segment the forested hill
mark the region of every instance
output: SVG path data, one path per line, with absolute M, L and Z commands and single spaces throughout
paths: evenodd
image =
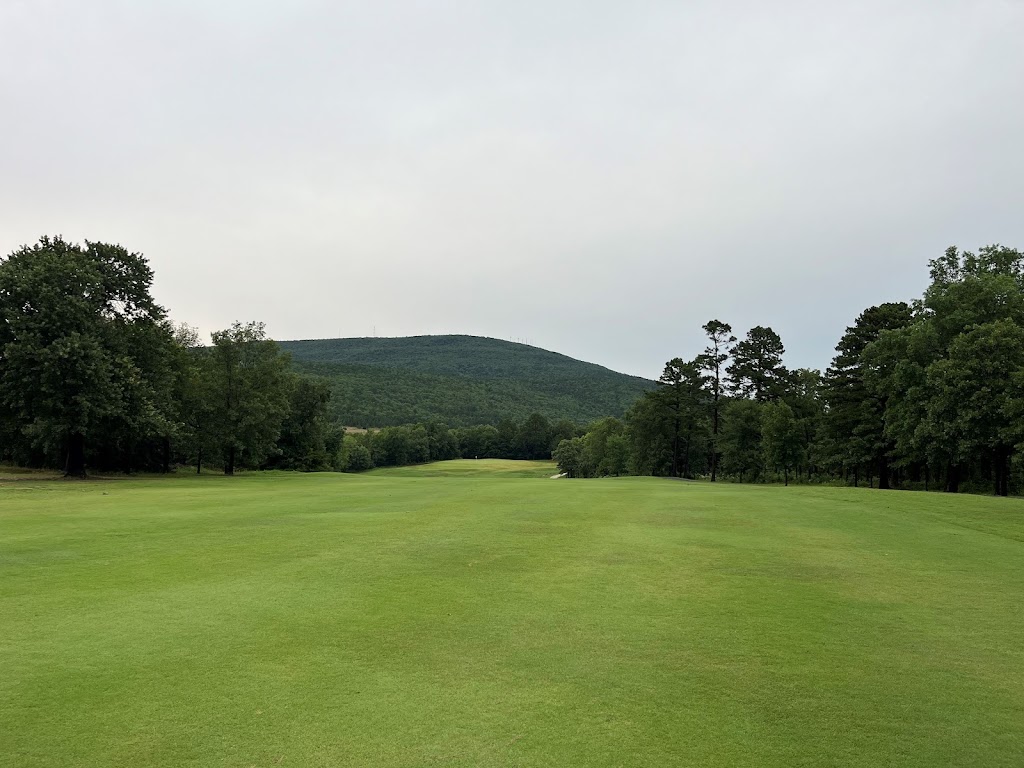
M 338 421 L 355 426 L 381 426 L 437 419 L 454 426 L 496 422 L 504 418 L 522 419 L 537 411 L 553 420 L 565 418 L 582 423 L 610 415 L 620 416 L 644 392 L 656 386 L 653 382 L 528 345 L 494 339 L 461 335 L 390 338 L 353 338 L 278 342 L 291 355 L 296 369 L 328 378 L 333 388 L 332 410 Z

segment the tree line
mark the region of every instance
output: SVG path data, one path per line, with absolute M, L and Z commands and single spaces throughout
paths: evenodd
M 62 467 L 68 476 L 84 476 L 87 467 L 102 471 L 169 471 L 175 464 L 213 465 L 232 475 L 237 468 L 329 469 L 340 449 L 344 433 L 325 417 L 329 391 L 326 383 L 290 372 L 288 358 L 266 334 L 261 323 L 238 323 L 212 334 L 211 345 L 202 346 L 194 329 L 172 323 L 150 294 L 153 274 L 144 258 L 117 245 L 86 241 L 82 246 L 57 237 L 43 237 L 37 244 L 16 250 L 0 264 L 0 460 L 25 466 Z
M 738 340 L 729 324 L 715 319 L 704 325 L 707 347 L 690 361 L 678 358 L 666 362 L 657 390 L 643 395 L 622 419 L 604 419 L 556 447 L 554 457 L 563 471 L 574 477 L 639 474 L 746 481 L 833 481 L 887 487 L 989 490 L 1005 496 L 1024 487 L 1021 447 L 1024 442 L 1024 255 L 1016 250 L 993 244 L 973 253 L 952 247 L 930 263 L 930 283 L 922 298 L 866 308 L 846 330 L 826 371 L 786 369 L 783 342 L 772 328 L 758 325 Z
M 542 415 L 450 429 L 438 420 L 349 436 L 330 416 L 331 385 L 320 378 L 296 373 L 287 356 L 258 323 L 235 323 L 202 345 L 194 328 L 173 324 L 151 295 L 152 271 L 144 258 L 117 245 L 45 237 L 0 261 L 0 461 L 27 466 L 62 467 L 68 475 L 83 475 L 87 467 L 102 471 L 168 471 L 178 464 L 232 472 L 238 469 L 354 470 L 454 457 L 554 458 L 569 476 L 641 474 L 751 481 L 831 481 L 892 487 L 991 490 L 1004 496 L 1024 486 L 1020 446 L 1024 443 L 1024 255 L 996 244 L 973 253 L 951 248 L 930 263 L 930 283 L 921 299 L 870 306 L 847 328 L 826 371 L 786 368 L 782 338 L 768 326 L 756 326 L 738 340 L 729 324 L 715 319 L 704 325 L 707 346 L 693 358 L 668 360 L 655 390 L 642 395 L 621 420 L 606 417 L 581 433 L 569 419 L 553 423 Z
M 556 445 L 565 440 L 579 435 L 581 431 L 573 422 L 563 419 L 553 423 L 541 414 L 534 414 L 521 421 L 503 419 L 497 424 L 450 428 L 444 423 L 435 421 L 409 425 L 386 427 L 345 436 L 337 466 L 341 471 L 356 472 L 378 467 L 397 466 L 461 458 L 468 459 L 497 458 L 523 460 L 549 460 Z
M 116 245 L 87 241 L 82 245 L 44 236 L 37 244 L 19 249 L 0 264 L 0 462 L 33 467 L 61 467 L 68 476 L 83 476 L 87 470 L 167 472 L 179 465 L 216 469 L 230 475 L 238 469 L 358 470 L 458 457 L 549 458 L 554 444 L 577 433 L 576 425 L 565 418 L 553 424 L 541 414 L 452 430 L 437 420 L 348 436 L 329 412 L 332 383 L 320 377 L 294 372 L 288 356 L 258 322 L 236 323 L 211 335 L 211 343 L 204 345 L 193 327 L 173 324 L 151 295 L 153 273 L 143 257 Z

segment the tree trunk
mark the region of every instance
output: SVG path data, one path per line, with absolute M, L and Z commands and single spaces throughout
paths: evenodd
M 1005 497 L 1008 496 L 1009 462 L 1010 448 L 1002 446 L 996 449 L 995 469 L 996 481 L 996 495 Z
M 692 434 L 692 424 L 687 432 L 683 457 L 683 476 L 688 478 L 692 476 L 690 465 L 690 458 Z
M 950 493 L 958 493 L 960 481 L 959 474 L 959 468 L 950 462 L 947 466 L 946 485 L 946 491 Z
M 85 439 L 83 434 L 76 432 L 70 435 L 68 441 L 68 449 L 65 470 L 65 477 L 86 477 L 84 450 L 85 446 Z
M 718 376 L 716 371 L 716 387 L 714 395 L 713 412 L 713 432 L 711 458 L 711 482 L 715 482 L 717 478 L 717 467 L 718 453 L 717 448 L 719 429 L 719 384 L 717 380 Z
M 878 489 L 890 489 L 889 474 L 889 470 L 886 459 L 884 457 L 880 457 L 878 461 L 878 476 L 879 480 Z
M 235 447 L 232 445 L 227 452 L 227 460 L 224 469 L 224 474 L 230 476 L 234 474 L 235 464 Z
M 196 473 L 197 475 L 201 474 L 202 460 L 202 449 L 200 446 L 197 451 L 197 466 Z
M 1002 479 L 1002 467 L 999 455 L 999 449 L 996 449 L 993 459 L 992 466 L 992 472 L 991 477 L 994 481 L 994 494 L 997 496 L 1001 495 Z
M 784 467 L 784 486 L 788 488 L 788 467 Z
M 170 455 L 171 451 L 170 438 L 165 436 L 162 441 L 162 471 L 165 475 L 170 472 Z
M 855 488 L 859 487 L 859 466 L 855 466 L 853 471 L 854 477 L 854 486 Z
M 680 477 L 679 469 L 680 465 L 679 459 L 680 457 L 680 444 L 681 422 L 679 410 L 679 403 L 677 402 L 674 409 L 672 440 L 672 477 Z

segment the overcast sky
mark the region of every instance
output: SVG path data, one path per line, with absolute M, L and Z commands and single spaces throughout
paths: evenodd
M 0 5 L 0 253 L 57 232 L 69 239 L 115 241 L 148 257 L 156 273 L 155 294 L 174 317 L 208 332 L 238 320 L 262 319 L 275 339 L 462 333 L 516 339 L 627 372 L 656 378 L 666 358 L 694 356 L 703 347 L 701 324 L 713 317 L 732 323 L 739 336 L 754 324 L 770 325 L 783 336 L 789 366 L 824 367 L 844 327 L 871 304 L 919 296 L 927 281 L 927 261 L 952 243 L 972 249 L 993 241 L 1024 249 L 1024 4 L 1019 0 L 804 2 L 409 1 L 321 2 L 242 0 L 129 1 L 1 0 Z

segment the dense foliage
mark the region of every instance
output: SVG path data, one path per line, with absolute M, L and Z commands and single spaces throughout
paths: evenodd
M 175 328 L 149 294 L 153 274 L 142 257 L 119 246 L 88 242 L 82 246 L 46 236 L 33 246 L 19 249 L 0 264 L 0 461 L 31 466 L 60 466 L 70 475 L 84 475 L 87 469 L 168 471 L 173 464 L 209 462 L 231 474 L 237 468 L 285 467 L 324 470 L 336 463 L 342 433 L 326 419 L 327 384 L 291 373 L 286 356 L 257 323 L 237 324 L 212 336 L 213 346 L 201 347 L 196 333 L 186 326 Z
M 563 417 L 554 423 L 544 412 L 522 412 L 528 402 L 541 402 L 549 413 L 578 416 L 589 387 L 598 403 L 611 396 L 627 404 L 646 382 L 530 347 L 467 337 L 428 337 L 396 345 L 400 340 L 379 340 L 400 352 L 393 360 L 411 369 L 403 372 L 360 362 L 356 367 L 366 373 L 367 387 L 339 388 L 339 379 L 309 375 L 332 362 L 308 362 L 296 371 L 282 346 L 268 338 L 261 323 L 237 323 L 213 334 L 207 346 L 188 325 L 174 326 L 149 294 L 153 275 L 142 255 L 101 243 L 71 244 L 58 236 L 18 250 L 0 265 L 0 461 L 29 466 L 63 467 L 68 475 L 83 475 L 87 467 L 100 471 L 168 471 L 175 465 L 191 464 L 198 471 L 211 467 L 232 475 L 237 469 L 358 470 L 450 458 L 548 458 L 558 441 L 576 435 L 575 421 Z M 342 421 L 337 407 L 365 401 L 361 413 L 375 414 L 371 391 L 408 396 L 411 410 L 390 409 L 379 421 L 401 418 L 404 424 L 346 436 Z M 445 409 L 444 402 L 463 409 L 455 430 L 436 418 L 416 418 Z M 480 359 L 455 362 L 467 349 L 480 352 Z M 554 384 L 534 386 L 550 373 Z M 409 392 L 402 394 L 402 381 L 410 382 Z M 416 359 L 426 349 L 430 360 Z M 558 386 L 574 394 L 558 395 Z M 290 344 L 301 354 L 304 344 Z M 522 377 L 511 375 L 521 365 Z
M 926 488 L 939 485 L 947 490 L 990 488 L 1002 496 L 1024 488 L 1021 446 L 1024 441 L 1024 253 L 991 245 L 975 254 L 952 248 L 931 263 L 931 284 L 922 298 L 911 303 L 888 303 L 866 309 L 840 339 L 835 357 L 824 375 L 812 370 L 788 370 L 783 363 L 784 345 L 772 328 L 757 326 L 738 342 L 728 324 L 714 319 L 705 326 L 710 346 L 691 362 L 677 358 L 667 362 L 657 390 L 644 394 L 622 421 L 599 421 L 584 436 L 558 445 L 554 456 L 570 477 L 632 473 L 688 477 L 725 475 L 740 481 L 769 480 L 842 481 L 890 487 Z M 605 437 L 619 434 L 628 449 L 624 458 L 620 442 Z
M 347 434 L 344 439 L 338 466 L 345 471 L 361 471 L 375 467 L 396 466 L 460 458 L 471 459 L 487 458 L 533 460 L 550 458 L 555 447 L 577 436 L 579 431 L 568 419 L 553 423 L 541 414 L 533 414 L 521 422 L 505 419 L 495 425 L 450 428 L 440 421 L 398 426 Z
M 713 319 L 704 326 L 708 346 L 692 359 L 672 358 L 655 384 L 521 344 L 461 336 L 273 342 L 259 323 L 238 324 L 214 333 L 207 347 L 187 325 L 174 326 L 150 294 L 153 274 L 143 257 L 116 245 L 45 237 L 0 262 L 0 462 L 63 468 L 68 475 L 83 475 L 87 467 L 102 471 L 166 471 L 182 463 L 234 473 L 236 469 L 360 470 L 459 457 L 536 459 L 553 457 L 569 477 L 639 474 L 749 481 L 832 481 L 906 488 L 982 489 L 1006 496 L 1024 486 L 1024 253 L 993 245 L 972 253 L 952 248 L 931 263 L 931 282 L 923 297 L 911 303 L 886 303 L 862 311 L 840 340 L 826 373 L 785 367 L 783 341 L 772 328 L 757 325 L 738 340 L 728 323 Z M 344 423 L 380 428 L 345 432 Z
M 101 461 L 115 461 L 120 456 L 149 452 L 143 443 L 164 440 L 174 428 L 169 387 L 175 367 L 171 334 L 163 311 L 149 294 L 153 274 L 142 257 L 117 246 L 86 242 L 84 247 L 57 238 L 43 238 L 36 246 L 20 248 L 3 262 L 0 274 L 0 428 L 8 457 L 27 462 L 60 461 L 69 475 L 84 475 L 87 451 L 96 456 L 97 445 L 103 445 Z
M 564 418 L 583 424 L 608 415 L 622 416 L 641 394 L 656 387 L 655 383 L 531 346 L 494 339 L 455 335 L 400 338 L 361 338 L 279 342 L 292 355 L 296 369 L 322 377 L 332 385 L 331 414 L 338 423 L 361 427 L 376 427 L 437 420 L 459 426 L 487 423 L 496 424 L 503 418 L 522 420 L 537 412 L 552 420 Z

